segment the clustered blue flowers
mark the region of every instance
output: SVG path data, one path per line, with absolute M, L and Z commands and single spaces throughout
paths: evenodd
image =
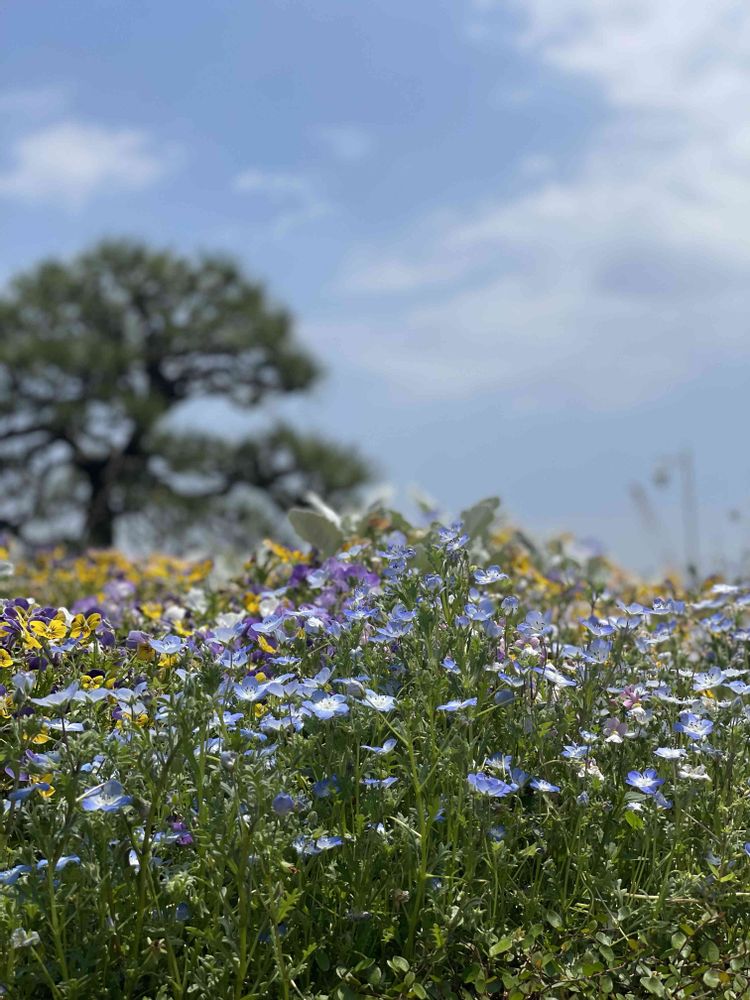
M 738 769 L 747 785 L 750 677 L 747 653 L 750 590 L 716 583 L 697 595 L 654 597 L 629 585 L 627 599 L 616 600 L 570 560 L 552 561 L 545 574 L 482 561 L 462 523 L 409 537 L 397 530 L 375 541 L 364 539 L 315 565 L 298 553 L 222 592 L 194 586 L 146 602 L 128 585 L 76 598 L 69 609 L 14 596 L 0 602 L 0 721 L 3 755 L 0 807 L 8 832 L 0 846 L 0 889 L 10 898 L 50 865 L 57 879 L 96 878 L 106 851 L 113 869 L 125 865 L 137 873 L 143 897 L 152 868 L 170 885 L 206 862 L 197 851 L 209 820 L 204 800 L 209 788 L 235 838 L 252 829 L 241 864 L 291 872 L 346 853 L 351 858 L 379 856 L 384 867 L 400 830 L 416 850 L 415 883 L 398 889 L 398 907 L 458 884 L 466 809 L 497 864 L 517 843 L 528 859 L 548 851 L 549 830 L 605 820 L 632 834 L 644 821 L 665 824 L 700 807 L 701 794 L 735 795 Z M 750 852 L 746 829 L 714 830 L 704 850 L 733 863 Z M 370 920 L 378 905 L 351 886 L 341 897 L 360 923 Z M 58 852 L 45 857 L 37 832 L 56 825 L 65 835 Z M 288 911 L 283 932 L 293 934 L 294 919 Z M 184 900 L 181 921 L 193 910 Z

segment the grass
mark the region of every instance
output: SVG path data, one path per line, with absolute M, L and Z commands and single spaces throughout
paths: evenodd
M 0 793 L 0 982 L 11 997 L 289 998 L 424 997 L 744 997 L 750 995 L 750 780 L 746 590 L 706 584 L 701 593 L 657 597 L 591 556 L 574 558 L 562 543 L 538 552 L 508 536 L 434 529 L 394 534 L 385 517 L 364 524 L 337 557 L 320 563 L 279 546 L 265 547 L 235 580 L 211 586 L 207 566 L 152 560 L 141 565 L 104 552 L 76 560 L 50 553 L 6 579 L 0 626 Z

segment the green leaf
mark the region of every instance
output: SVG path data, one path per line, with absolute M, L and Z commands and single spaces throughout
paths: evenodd
M 545 915 L 547 921 L 553 928 L 557 929 L 561 928 L 563 922 L 561 916 L 556 912 L 552 910 L 548 910 Z
M 341 546 L 344 540 L 344 535 L 333 521 L 320 512 L 298 508 L 293 508 L 288 515 L 289 520 L 296 533 L 305 541 L 312 545 L 325 558 L 333 555 Z
M 682 949 L 687 940 L 686 935 L 680 931 L 677 931 L 671 935 L 671 943 L 673 948 L 678 951 Z
M 405 974 L 409 972 L 410 965 L 406 958 L 399 956 L 396 956 L 388 961 L 388 965 L 395 971 Z
M 643 829 L 644 821 L 640 815 L 630 810 L 626 810 L 624 814 L 626 822 L 635 830 L 639 830 Z
M 500 497 L 489 497 L 480 501 L 471 507 L 461 512 L 459 518 L 463 523 L 464 531 L 473 539 L 482 536 L 494 520 L 496 510 L 500 503 Z
M 719 974 L 715 970 L 709 969 L 703 975 L 703 982 L 710 987 L 715 987 L 719 985 L 721 981 Z
M 662 981 L 654 976 L 645 976 L 640 978 L 641 985 L 651 994 L 660 997 L 665 997 L 666 995 Z
M 612 977 L 608 975 L 603 975 L 599 980 L 599 988 L 602 994 L 608 994 L 614 992 L 614 983 Z
M 411 987 L 411 994 L 423 1000 L 428 1000 L 428 995 L 426 991 L 423 986 L 418 983 L 414 983 Z
M 489 956 L 493 958 L 509 950 L 512 946 L 512 940 L 510 937 L 504 936 L 495 943 L 489 950 Z
M 476 984 L 479 980 L 483 980 L 484 976 L 482 966 L 477 963 L 473 963 L 467 970 L 463 977 L 463 983 Z
M 715 963 L 719 961 L 720 957 L 720 951 L 716 944 L 710 940 L 704 940 L 700 946 L 700 954 L 705 960 L 711 963 Z

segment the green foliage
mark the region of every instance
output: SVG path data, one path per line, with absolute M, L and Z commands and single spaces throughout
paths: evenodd
M 111 545 L 118 523 L 134 532 L 150 529 L 150 540 L 186 541 L 198 514 L 203 522 L 202 539 L 222 537 L 228 524 L 245 533 L 261 516 L 303 501 L 308 491 L 341 501 L 369 476 L 365 463 L 350 450 L 282 425 L 266 427 L 239 441 L 229 440 L 218 426 L 193 435 L 176 430 L 172 417 L 179 404 L 213 395 L 244 410 L 257 408 L 272 397 L 309 389 L 321 375 L 317 364 L 293 337 L 289 313 L 269 303 L 262 288 L 248 280 L 231 260 L 213 255 L 194 261 L 125 241 L 109 241 L 67 263 L 48 261 L 12 282 L 9 293 L 0 301 L 0 526 L 33 541 L 47 537 L 100 545 Z
M 356 538 L 322 509 L 298 523 L 303 534 L 336 528 L 347 547 L 322 565 L 272 543 L 257 552 L 242 575 L 215 588 L 205 582 L 206 569 L 179 567 L 181 583 L 112 559 L 113 588 L 91 575 L 69 602 L 103 590 L 106 616 L 75 619 L 56 609 L 54 579 L 83 580 L 86 559 L 40 561 L 50 577 L 49 600 L 0 604 L 0 649 L 7 652 L 0 706 L 0 847 L 0 985 L 20 1000 L 93 997 L 361 1000 L 513 998 L 519 1000 L 746 999 L 750 985 L 750 817 L 747 692 L 730 698 L 734 674 L 748 675 L 746 590 L 716 589 L 689 595 L 663 645 L 653 621 L 618 631 L 593 665 L 578 657 L 588 640 L 579 617 L 593 608 L 601 623 L 620 613 L 615 594 L 630 606 L 636 595 L 610 577 L 601 597 L 602 565 L 577 562 L 556 546 L 520 573 L 510 547 L 487 531 L 472 546 L 452 532 L 418 531 L 380 509 L 358 518 Z M 713 719 L 711 742 L 691 743 L 673 727 L 686 703 Z M 81 802 L 107 778 L 120 782 L 129 801 L 112 812 L 86 811 Z M 657 761 L 669 801 L 628 790 L 627 774 Z M 467 780 L 479 771 L 515 782 L 502 796 L 484 795 Z M 695 691 L 695 681 L 708 658 L 721 675 L 711 696 Z M 733 626 L 711 632 L 701 604 L 709 595 Z M 480 607 L 476 589 L 491 606 L 496 630 L 463 614 Z M 318 696 L 347 705 L 344 714 L 320 718 Z M 562 753 L 585 734 L 591 750 L 583 758 Z M 614 717 L 628 719 L 624 739 L 606 739 Z M 81 687 L 61 705 L 44 699 L 73 683 Z M 653 755 L 665 745 L 686 751 L 679 763 Z M 508 573 L 478 584 L 489 561 Z M 531 776 L 544 776 L 560 790 L 535 790 Z M 706 780 L 679 771 L 700 761 Z M 365 688 L 395 701 L 367 704 Z M 28 593 L 28 569 L 13 592 Z M 533 608 L 551 612 L 549 631 Z M 382 642 L 377 629 L 401 625 Z M 50 788 L 18 798 L 36 782 Z M 541 658 L 558 673 L 542 677 Z M 393 528 L 408 535 L 391 546 Z M 84 640 L 64 645 L 85 626 Z

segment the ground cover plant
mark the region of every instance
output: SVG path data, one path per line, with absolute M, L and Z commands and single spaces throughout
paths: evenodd
M 750 589 L 711 580 L 693 593 L 639 587 L 596 557 L 561 542 L 543 550 L 489 527 L 493 504 L 479 504 L 456 524 L 417 531 L 388 511 L 366 516 L 347 535 L 321 515 L 298 515 L 297 528 L 320 544 L 308 554 L 268 542 L 234 578 L 213 583 L 210 564 L 96 553 L 74 559 L 51 551 L 24 565 L 5 565 L 0 616 L 0 990 L 14 997 L 332 997 L 744 997 L 750 980 L 750 665 L 747 654 Z

